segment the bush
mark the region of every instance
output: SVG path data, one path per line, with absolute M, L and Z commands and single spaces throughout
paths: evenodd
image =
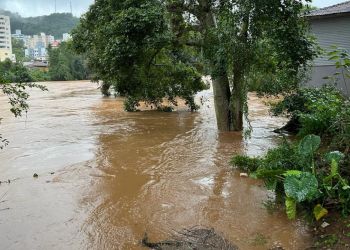
M 308 135 L 302 139 L 299 143 L 289 143 L 285 141 L 276 148 L 269 150 L 263 158 L 240 156 L 233 157 L 231 164 L 237 166 L 241 169 L 251 171 L 251 176 L 255 177 L 264 181 L 267 188 L 274 191 L 277 197 L 282 197 L 285 203 L 287 215 L 291 220 L 296 217 L 297 206 L 302 206 L 314 214 L 315 218 L 318 220 L 328 213 L 327 208 L 334 207 L 341 209 L 344 214 L 350 213 L 350 191 L 349 180 L 342 173 L 342 169 L 346 167 L 343 153 L 336 151 L 325 154 L 321 154 L 319 150 L 321 143 L 320 137 L 315 135 Z
M 237 155 L 238 156 L 234 156 L 231 160 L 231 164 L 234 166 L 239 168 L 239 169 L 250 173 L 256 171 L 259 166 L 261 163 L 261 159 L 256 157 L 251 157 L 247 156 Z
M 34 82 L 49 81 L 50 81 L 50 77 L 48 73 L 38 69 L 33 69 L 29 71 L 29 73 Z
M 319 89 L 315 88 L 303 88 L 285 97 L 285 99 L 272 108 L 273 115 L 279 115 L 284 114 L 290 117 L 292 121 L 297 121 L 299 128 L 299 135 L 304 136 L 310 134 L 316 134 L 320 136 L 331 133 L 330 129 L 336 118 L 343 108 L 345 99 L 339 91 L 333 87 L 329 86 L 325 86 Z
M 127 97 L 127 98 L 124 102 L 124 107 L 125 111 L 130 112 L 135 112 L 139 110 L 136 108 L 140 106 L 139 101 L 137 98 L 131 97 Z
M 331 132 L 334 136 L 332 141 L 333 147 L 334 147 L 346 153 L 348 153 L 350 149 L 350 102 L 346 101 L 343 105 L 343 107 L 339 113 L 336 116 L 332 125 L 330 129 Z

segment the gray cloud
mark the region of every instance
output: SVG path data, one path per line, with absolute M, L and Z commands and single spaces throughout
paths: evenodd
M 32 16 L 48 15 L 55 12 L 55 0 L 0 0 L 0 8 L 11 11 L 12 12 L 16 12 L 25 17 Z M 79 16 L 85 12 L 86 12 L 90 4 L 94 3 L 94 0 L 71 0 L 73 13 L 75 16 Z M 57 12 L 70 12 L 70 0 L 56 0 Z

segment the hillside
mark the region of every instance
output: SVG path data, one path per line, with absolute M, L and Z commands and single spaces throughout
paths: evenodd
M 21 32 L 26 35 L 33 35 L 38 33 L 43 32 L 47 34 L 54 35 L 56 39 L 62 38 L 62 33 L 68 33 L 79 23 L 79 18 L 73 16 L 69 13 L 59 13 L 51 14 L 46 16 L 30 17 L 26 18 L 22 17 L 16 13 L 13 13 L 9 11 L 1 10 L 0 8 L 0 14 L 10 16 L 11 20 L 11 30 L 13 34 L 17 28 L 23 31 Z

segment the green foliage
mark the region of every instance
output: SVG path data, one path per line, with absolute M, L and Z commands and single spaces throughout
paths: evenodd
M 4 95 L 8 97 L 9 103 L 11 106 L 10 110 L 16 117 L 21 116 L 23 112 L 27 112 L 29 108 L 27 101 L 29 97 L 28 89 L 33 88 L 38 88 L 42 90 L 48 90 L 44 86 L 33 83 L 31 83 L 32 79 L 28 71 L 22 64 L 18 63 L 13 63 L 9 60 L 0 63 L 0 89 Z M 9 143 L 0 133 L 0 150 Z
M 338 236 L 334 234 L 329 234 L 331 235 L 326 235 L 319 241 L 315 244 L 316 247 L 321 249 L 322 248 L 326 248 L 324 247 L 330 248 L 335 246 L 339 240 Z
M 137 107 L 139 107 L 140 106 L 139 101 L 139 100 L 134 98 L 130 96 L 124 101 L 124 107 L 125 111 L 132 112 L 133 112 L 137 111 Z
M 330 133 L 332 134 L 333 138 L 332 143 L 333 141 L 333 146 L 345 152 L 347 151 L 348 152 L 350 148 L 350 103 L 349 101 L 345 101 L 342 106 L 342 108 L 337 115 L 333 118 L 333 122 L 330 128 Z
M 23 62 L 25 58 L 25 49 L 24 42 L 22 40 L 18 40 L 14 38 L 12 38 L 12 47 L 13 53 L 14 53 L 16 57 L 16 61 L 19 62 Z
M 47 89 L 43 86 L 32 83 L 32 79 L 28 71 L 22 64 L 18 63 L 13 63 L 9 60 L 4 61 L 0 63 L 0 88 L 3 93 L 8 97 L 11 108 L 11 112 L 17 117 L 22 115 L 22 113 L 27 111 L 29 107 L 26 101 L 30 97 L 26 90 L 29 88 L 38 88 L 43 90 Z
M 344 214 L 350 213 L 350 193 L 349 178 L 341 174 L 341 170 L 345 167 L 344 163 L 345 155 L 339 151 L 335 151 L 324 154 L 319 153 L 321 141 L 319 136 L 309 135 L 302 139 L 299 143 L 290 144 L 285 141 L 274 149 L 270 149 L 264 157 L 260 158 L 251 158 L 244 156 L 235 156 L 231 163 L 237 166 L 244 167 L 251 163 L 255 171 L 251 175 L 263 180 L 267 188 L 275 191 L 277 197 L 285 197 L 286 212 L 289 218 L 295 218 L 297 206 L 299 204 L 313 211 L 316 219 L 320 219 L 328 213 L 326 208 L 328 205 L 341 209 Z M 324 203 L 324 206 L 319 205 Z
M 298 174 L 288 175 L 287 175 L 284 181 L 284 188 L 286 196 L 289 197 L 293 199 L 297 202 L 311 201 L 318 197 L 319 192 L 318 189 L 318 182 L 316 178 L 312 173 L 306 172 L 302 172 Z
M 89 70 L 86 63 L 84 56 L 78 55 L 73 51 L 70 43 L 62 42 L 59 47 L 54 49 L 49 47 L 48 51 L 49 57 L 49 75 L 51 80 L 56 81 L 79 80 L 85 80 L 89 78 Z
M 335 65 L 337 70 L 338 71 L 334 73 L 334 75 L 326 77 L 326 79 L 330 79 L 333 84 L 336 85 L 338 84 L 339 77 L 343 79 L 346 85 L 346 80 L 346 79 L 350 79 L 350 53 L 348 50 L 339 48 L 335 46 L 336 47 L 333 46 L 331 51 L 327 54 L 329 56 L 329 60 L 334 61 L 335 61 Z M 348 87 L 349 89 L 349 86 L 345 85 L 348 94 L 350 93 Z
M 241 155 L 237 155 L 232 158 L 230 163 L 234 166 L 239 168 L 241 170 L 249 172 L 255 172 L 261 163 L 261 159 L 260 158 L 245 156 Z
M 51 79 L 49 73 L 41 70 L 39 69 L 33 69 L 29 70 L 29 73 L 34 83 L 35 82 L 50 81 Z
M 323 134 L 329 133 L 329 130 L 335 118 L 342 110 L 344 103 L 344 98 L 338 90 L 330 86 L 325 86 L 319 89 L 315 88 L 302 88 L 291 94 L 286 96 L 285 98 L 272 109 L 274 115 L 279 115 L 284 114 L 297 121 L 300 125 L 299 135 L 304 136 L 310 134 L 325 135 Z
M 261 68 L 273 76 L 278 74 L 277 80 L 270 82 L 271 86 L 283 81 L 284 86 L 296 86 L 300 72 L 314 55 L 313 50 L 313 43 L 306 35 L 307 27 L 304 19 L 300 18 L 304 5 L 298 1 L 284 1 L 282 9 L 280 2 L 272 0 L 268 1 L 193 1 L 171 0 L 164 1 L 148 0 L 124 0 L 116 2 L 105 0 L 99 0 L 92 5 L 86 15 L 82 17 L 80 25 L 73 33 L 74 46 L 77 51 L 88 55 L 89 64 L 96 74 L 94 79 L 113 84 L 116 92 L 123 96 L 131 96 L 135 99 L 152 103 L 158 106 L 160 101 L 165 97 L 175 104 L 175 96 L 185 99 L 191 111 L 197 108 L 193 100 L 193 95 L 204 88 L 200 74 L 209 74 L 213 77 L 215 85 L 224 88 L 226 92 L 222 96 L 224 105 L 216 105 L 218 117 L 232 117 L 226 126 L 230 127 L 240 127 L 233 124 L 233 117 L 237 117 L 248 111 L 245 104 L 247 87 L 246 80 L 255 69 Z M 268 65 L 265 61 L 272 61 L 273 69 Z M 225 111 L 229 114 L 219 115 Z M 236 101 L 243 103 L 234 105 Z M 269 60 L 263 58 L 269 55 Z
M 164 96 L 175 105 L 177 97 L 183 98 L 192 110 L 196 109 L 193 99 L 193 95 L 204 88 L 204 84 L 201 80 L 201 76 L 195 68 L 188 63 L 190 59 L 187 54 L 171 47 L 172 43 L 172 37 L 168 30 L 167 19 L 164 6 L 158 1 L 120 1 L 116 3 L 105 1 L 100 1 L 91 6 L 90 10 L 81 20 L 80 26 L 73 32 L 74 46 L 77 51 L 87 53 L 90 65 L 96 74 L 96 80 L 101 80 L 108 83 L 112 83 L 116 92 L 123 96 L 129 96 L 124 107 L 128 110 L 136 110 L 138 102 L 143 101 L 159 107 Z M 100 19 L 96 23 L 96 17 Z
M 299 145 L 299 153 L 307 157 L 312 157 L 319 148 L 321 143 L 321 140 L 319 136 L 313 135 L 306 135 L 301 141 Z
M 295 200 L 296 199 L 294 199 L 290 197 L 286 197 L 285 202 L 286 211 L 288 218 L 292 220 L 296 218 L 297 208 L 297 204 Z
M 323 205 L 318 204 L 314 207 L 313 212 L 314 216 L 317 221 L 319 220 L 328 214 L 328 210 L 323 207 L 321 206 Z
M 11 32 L 14 33 L 16 29 L 20 29 L 23 34 L 30 35 L 36 35 L 42 32 L 51 35 L 55 36 L 56 39 L 62 39 L 62 33 L 70 33 L 71 30 L 78 25 L 79 19 L 73 16 L 69 13 L 54 13 L 46 16 L 30 17 L 25 18 L 20 16 L 16 13 L 13 13 L 9 11 L 1 10 L 0 8 L 0 13 L 11 17 Z

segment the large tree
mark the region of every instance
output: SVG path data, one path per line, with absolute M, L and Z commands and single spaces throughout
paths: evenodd
M 312 45 L 306 34 L 307 29 L 301 16 L 304 7 L 302 1 L 292 0 L 124 0 L 117 1 L 109 0 L 96 0 L 89 10 L 81 19 L 80 25 L 73 33 L 74 46 L 79 52 L 87 53 L 91 67 L 96 72 L 96 80 L 101 80 L 109 85 L 113 85 L 116 91 L 131 98 L 135 104 L 140 100 L 159 101 L 163 97 L 169 97 L 172 101 L 176 95 L 184 98 L 193 106 L 193 95 L 203 88 L 200 75 L 206 73 L 212 76 L 217 124 L 220 131 L 243 130 L 243 115 L 246 110 L 247 84 L 253 70 L 260 70 L 261 75 L 273 75 L 267 89 L 272 89 L 278 92 L 288 90 L 297 85 L 301 70 L 313 56 Z
M 71 42 L 62 42 L 58 48 L 52 48 L 51 45 L 48 49 L 49 61 L 49 75 L 51 80 L 56 81 L 81 80 L 85 80 L 89 78 L 89 70 L 86 64 L 85 58 L 81 55 L 77 55 L 71 47 Z

